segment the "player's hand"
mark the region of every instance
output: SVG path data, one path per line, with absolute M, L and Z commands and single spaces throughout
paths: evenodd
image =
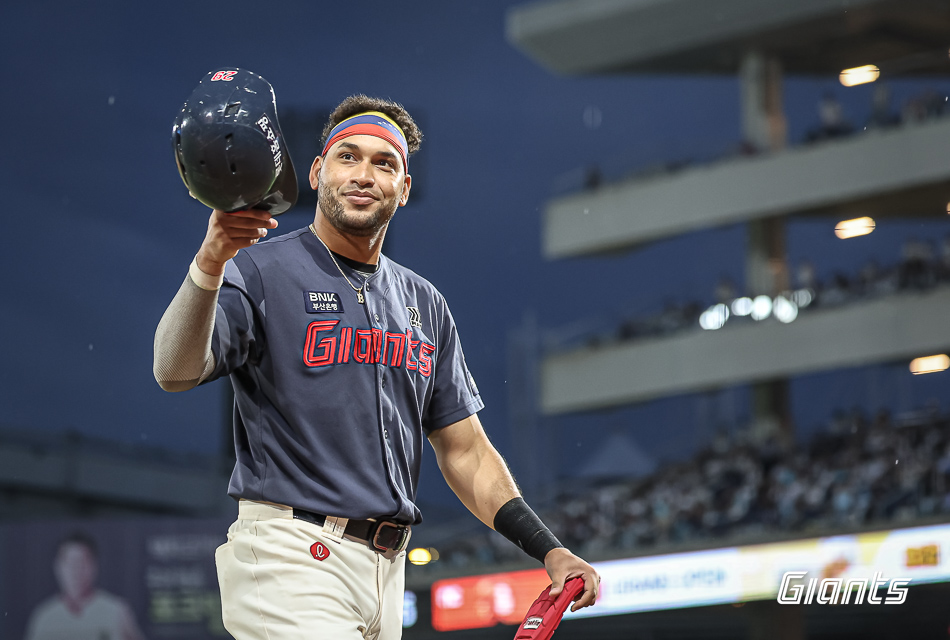
M 213 276 L 223 274 L 226 262 L 235 256 L 240 249 L 249 247 L 267 235 L 268 230 L 277 228 L 277 220 L 273 218 L 269 212 L 258 210 L 251 210 L 228 213 L 214 209 L 209 219 L 208 230 L 197 255 L 197 264 L 202 271 Z
M 585 588 L 581 595 L 574 603 L 571 608 L 572 612 L 595 604 L 597 598 L 600 581 L 600 577 L 591 565 L 565 548 L 554 548 L 546 554 L 544 564 L 548 574 L 552 582 L 551 595 L 556 596 L 562 591 L 565 583 L 568 579 L 576 577 L 584 577 Z

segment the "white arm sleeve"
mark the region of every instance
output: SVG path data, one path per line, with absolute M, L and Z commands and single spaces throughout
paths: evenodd
M 184 391 L 195 387 L 214 370 L 215 360 L 211 348 L 218 294 L 218 290 L 209 290 L 198 287 L 189 274 L 166 310 L 156 330 L 154 344 L 153 373 L 158 384 L 166 391 Z

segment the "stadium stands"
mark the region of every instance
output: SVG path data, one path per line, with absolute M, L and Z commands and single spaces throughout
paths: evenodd
M 758 444 L 740 434 L 731 438 L 724 432 L 689 461 L 664 466 L 645 478 L 602 485 L 585 493 L 564 494 L 556 501 L 557 507 L 544 515 L 563 543 L 592 557 L 619 557 L 688 545 L 712 546 L 739 538 L 766 541 L 791 536 L 903 525 L 950 513 L 950 416 L 932 407 L 897 416 L 882 411 L 870 417 L 858 409 L 836 412 L 828 421 L 825 430 L 803 445 L 784 448 L 774 439 Z M 495 534 L 478 534 L 453 541 L 441 550 L 442 561 L 458 569 L 522 560 L 519 551 Z
M 883 265 L 871 259 L 853 274 L 839 271 L 823 282 L 814 277 L 814 269 L 808 261 L 799 265 L 795 290 L 784 292 L 770 301 L 765 315 L 757 315 L 753 302 L 762 292 L 751 292 L 747 295 L 736 296 L 734 288 L 728 281 L 722 281 L 714 293 L 715 302 L 706 307 L 702 301 L 694 300 L 683 303 L 668 302 L 662 311 L 651 315 L 622 317 L 610 328 L 571 334 L 551 330 L 544 346 L 552 352 L 580 346 L 596 347 L 614 342 L 665 336 L 687 330 L 721 328 L 729 323 L 749 323 L 764 320 L 771 316 L 783 322 L 793 321 L 801 313 L 911 291 L 922 291 L 950 283 L 950 235 L 938 242 L 910 237 L 903 244 L 900 259 Z

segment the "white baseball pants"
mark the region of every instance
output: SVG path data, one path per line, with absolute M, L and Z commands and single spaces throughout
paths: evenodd
M 406 552 L 381 554 L 370 548 L 369 544 L 354 538 L 329 535 L 322 527 L 294 518 L 288 506 L 241 500 L 238 518 L 229 529 L 227 542 L 216 550 L 215 558 L 221 594 L 224 627 L 238 640 L 400 640 L 402 633 L 404 578 Z

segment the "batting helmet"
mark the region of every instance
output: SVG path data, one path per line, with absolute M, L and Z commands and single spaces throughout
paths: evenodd
M 185 103 L 174 124 L 172 140 L 179 172 L 191 195 L 209 207 L 227 212 L 250 209 L 261 209 L 277 215 L 291 208 L 297 200 L 298 186 L 292 162 L 278 124 L 275 95 L 272 87 L 261 75 L 237 68 L 223 68 L 208 73 Z

